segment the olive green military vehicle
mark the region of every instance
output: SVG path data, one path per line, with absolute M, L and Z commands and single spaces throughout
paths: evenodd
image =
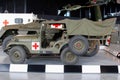
M 87 19 L 77 20 L 72 20 L 66 19 L 58 21 L 43 21 L 29 25 L 27 24 L 23 26 L 27 26 L 25 27 L 31 26 L 31 28 L 35 28 L 33 27 L 39 28 L 35 31 L 37 32 L 36 34 L 26 35 L 17 35 L 13 37 L 11 41 L 7 44 L 6 48 L 4 51 L 9 55 L 10 59 L 11 62 L 14 63 L 18 64 L 19 63 L 23 63 L 28 59 L 32 57 L 32 55 L 42 55 L 40 56 L 47 55 L 54 55 L 54 57 L 59 56 L 61 60 L 64 64 L 73 64 L 77 63 L 78 60 L 79 62 L 79 57 L 82 56 L 93 56 L 97 53 L 99 49 L 100 41 L 102 42 L 106 41 L 107 37 L 110 36 L 116 19 L 112 18 L 113 19 L 103 20 L 105 21 L 95 22 Z

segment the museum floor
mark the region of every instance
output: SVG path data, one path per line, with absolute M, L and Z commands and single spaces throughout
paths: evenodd
M 120 80 L 120 74 L 86 74 L 72 73 L 58 74 L 53 74 L 39 73 L 14 73 L 4 72 L 0 72 L 0 80 Z

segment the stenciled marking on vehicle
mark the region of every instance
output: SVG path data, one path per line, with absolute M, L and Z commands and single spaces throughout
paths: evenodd
M 63 28 L 63 25 L 58 23 L 54 23 L 56 24 L 51 24 L 51 28 L 54 28 L 59 29 Z
M 4 20 L 3 23 L 5 26 L 9 24 L 10 23 L 6 20 Z
M 32 50 L 40 50 L 40 43 L 38 42 L 32 42 L 32 45 L 31 43 Z

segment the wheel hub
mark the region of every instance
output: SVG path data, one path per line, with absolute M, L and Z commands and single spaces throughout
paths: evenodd
M 66 57 L 66 58 L 68 61 L 72 61 L 75 57 L 75 55 L 70 52 L 67 52 Z
M 13 55 L 15 59 L 20 59 L 20 54 L 17 50 L 16 53 L 15 51 Z
M 73 47 L 77 50 L 80 50 L 84 47 L 81 41 L 76 41 L 78 42 L 75 42 Z

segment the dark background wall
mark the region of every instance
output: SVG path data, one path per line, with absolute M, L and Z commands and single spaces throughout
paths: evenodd
M 8 10 L 9 13 L 30 13 L 32 12 L 36 14 L 47 15 L 58 15 L 58 10 L 62 8 L 64 6 L 68 4 L 74 5 L 78 4 L 76 5 L 87 5 L 87 2 L 90 0 L 0 0 L 0 12 L 5 12 L 3 11 Z M 102 5 L 101 7 L 102 13 L 103 18 L 104 16 L 105 15 L 109 13 L 116 12 L 120 11 L 120 4 L 117 4 L 115 1 L 114 3 L 110 3 L 107 5 Z M 91 8 L 85 8 L 74 11 L 71 11 L 71 17 L 75 17 L 84 18 L 84 17 L 89 18 L 91 17 L 89 13 L 92 12 L 94 12 L 94 10 L 91 6 Z M 93 15 L 94 15 L 94 13 L 90 13 Z
M 0 12 L 5 12 L 3 11 L 8 10 L 9 13 L 23 13 L 24 11 L 24 1 L 26 0 L 0 0 Z

